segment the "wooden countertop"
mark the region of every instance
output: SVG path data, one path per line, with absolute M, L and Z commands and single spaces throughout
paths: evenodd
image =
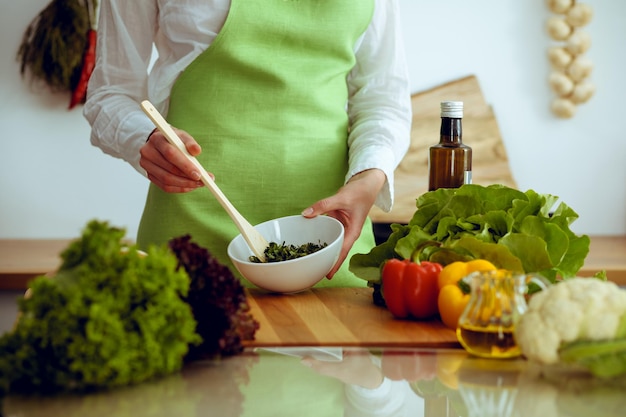
M 60 264 L 60 254 L 68 245 L 71 239 L 0 239 L 0 289 L 9 290 L 26 289 L 28 281 L 37 276 L 56 270 Z
M 608 279 L 621 285 L 626 287 L 626 236 L 591 236 L 590 251 L 586 259 L 585 264 L 578 274 L 582 276 L 589 276 L 599 271 L 603 270 L 607 271 Z
M 70 239 L 0 239 L 0 290 L 25 289 L 28 283 L 33 277 L 54 271 L 60 264 L 59 254 L 69 245 Z M 606 270 L 610 280 L 626 286 L 626 236 L 591 236 L 590 254 L 588 255 L 584 266 L 578 274 L 585 276 L 589 276 L 601 270 Z

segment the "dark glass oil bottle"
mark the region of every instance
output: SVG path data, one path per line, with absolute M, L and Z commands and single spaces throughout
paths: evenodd
M 440 140 L 438 144 L 430 147 L 429 152 L 429 191 L 435 190 L 439 188 L 457 188 L 464 184 L 470 184 L 472 180 L 472 148 L 462 143 L 462 132 L 463 102 L 455 101 L 443 101 L 441 105 L 441 117 Z

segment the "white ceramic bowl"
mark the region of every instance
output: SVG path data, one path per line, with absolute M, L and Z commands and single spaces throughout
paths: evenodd
M 299 215 L 294 215 L 268 221 L 255 226 L 268 242 L 274 242 L 278 244 L 293 245 L 299 246 L 308 243 L 328 243 L 326 247 L 314 253 L 295 259 L 269 263 L 257 263 L 249 261 L 249 257 L 253 254 L 241 234 L 235 237 L 230 243 L 227 249 L 228 255 L 239 272 L 252 283 L 261 288 L 268 291 L 282 293 L 292 293 L 302 291 L 310 288 L 324 278 L 337 261 L 343 243 L 344 233 L 343 225 L 337 220 L 328 216 L 319 216 L 309 219 Z

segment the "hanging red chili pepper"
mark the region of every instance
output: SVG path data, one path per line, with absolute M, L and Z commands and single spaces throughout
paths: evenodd
M 83 59 L 80 77 L 76 86 L 73 90 L 69 106 L 70 110 L 78 104 L 85 102 L 88 82 L 95 65 L 96 53 L 97 34 L 94 29 L 90 29 L 87 33 L 87 41 Z
M 36 84 L 46 86 L 53 92 L 67 92 L 71 94 L 69 109 L 84 101 L 87 84 L 95 63 L 96 28 L 99 0 L 53 0 L 30 22 L 22 38 L 17 57 L 20 64 L 20 72 L 23 77 L 44 82 Z
M 395 318 L 407 318 L 426 319 L 436 316 L 438 312 L 437 302 L 439 289 L 438 284 L 438 277 L 442 268 L 441 264 L 426 261 L 415 263 L 408 259 L 403 260 L 391 259 L 384 264 L 382 272 L 382 293 L 387 307 Z

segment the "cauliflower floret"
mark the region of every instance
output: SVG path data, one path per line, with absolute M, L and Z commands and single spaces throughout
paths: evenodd
M 559 361 L 559 349 L 561 344 L 578 340 L 605 340 L 615 338 L 622 318 L 626 313 L 626 291 L 621 289 L 614 283 L 592 278 L 582 278 L 578 277 L 569 279 L 554 285 L 533 296 L 529 302 L 528 309 L 521 317 L 516 326 L 516 339 L 522 352 L 528 359 L 547 364 L 553 364 Z

